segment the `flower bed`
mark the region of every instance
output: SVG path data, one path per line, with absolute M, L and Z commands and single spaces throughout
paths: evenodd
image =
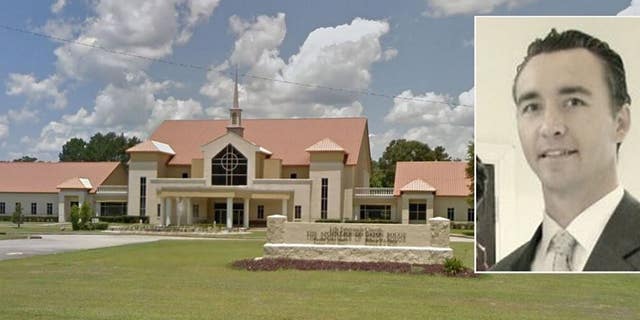
M 300 260 L 277 258 L 278 259 L 264 258 L 257 258 L 253 259 L 245 259 L 236 261 L 231 265 L 235 268 L 253 271 L 274 271 L 284 269 L 307 270 L 323 270 L 364 271 L 420 274 L 438 274 L 447 276 L 464 277 L 474 277 L 476 276 L 471 269 L 465 268 L 461 271 L 455 274 L 446 273 L 443 264 L 429 265 L 388 262 L 354 262 L 334 261 L 312 260 Z

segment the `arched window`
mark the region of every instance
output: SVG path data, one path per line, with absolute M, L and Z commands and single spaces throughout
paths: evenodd
M 247 185 L 247 158 L 230 144 L 229 144 L 211 160 L 212 172 L 212 185 Z

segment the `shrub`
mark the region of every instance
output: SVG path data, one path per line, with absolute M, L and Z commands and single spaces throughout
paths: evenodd
M 22 223 L 31 222 L 58 222 L 58 219 L 59 220 L 57 216 L 28 216 L 22 215 Z M 13 216 L 0 216 L 0 221 L 13 222 Z
M 93 223 L 89 224 L 89 230 L 107 230 L 109 224 L 105 222 L 95 222 L 97 223 Z
M 111 223 L 139 223 L 140 219 L 144 223 L 148 223 L 149 221 L 149 217 L 147 216 L 136 216 L 123 215 L 119 216 L 101 216 L 93 217 L 98 219 L 99 221 Z
M 12 222 L 18 225 L 18 229 L 19 228 L 23 221 L 22 210 L 21 205 L 20 203 L 16 203 L 16 207 L 14 212 L 12 216 Z
M 80 224 L 80 228 L 83 229 L 89 229 L 89 226 L 91 222 L 91 218 L 93 214 L 93 210 L 88 202 L 84 202 L 81 206 L 79 210 Z
M 339 219 L 319 219 L 314 221 L 317 223 L 340 223 L 343 221 Z
M 72 225 L 72 229 L 75 231 L 80 230 L 81 227 L 80 222 L 80 211 L 78 207 L 78 206 L 73 205 L 70 211 L 70 217 Z
M 443 266 L 444 270 L 444 272 L 448 275 L 454 276 L 455 275 L 465 270 L 465 268 L 461 260 L 458 259 L 454 257 L 455 258 L 449 258 L 445 259 L 445 262 Z

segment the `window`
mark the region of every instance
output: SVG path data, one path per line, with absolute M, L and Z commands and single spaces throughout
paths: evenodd
M 183 172 L 182 174 L 182 178 L 189 178 L 189 174 L 187 172 Z
M 140 177 L 140 206 L 139 210 L 140 216 L 145 216 L 146 214 L 146 177 Z
M 264 205 L 258 205 L 257 210 L 257 219 L 264 219 Z
M 301 207 L 300 205 L 296 205 L 295 208 L 295 214 L 294 219 L 301 219 Z
M 360 220 L 391 220 L 391 205 L 360 205 L 360 217 L 359 215 Z
M 47 215 L 53 215 L 53 204 L 51 203 L 47 203 L 47 207 L 46 211 Z
M 247 185 L 247 158 L 230 144 L 211 160 L 212 164 L 212 185 Z
M 36 215 L 37 211 L 37 203 L 31 203 L 31 213 L 32 215 Z
M 197 218 L 199 217 L 199 204 L 193 204 L 192 207 L 192 217 Z
M 321 219 L 327 219 L 328 215 L 327 211 L 328 205 L 328 178 L 322 178 L 321 183 Z
M 4 202 L 0 202 L 0 214 L 5 214 L 6 212 L 5 204 Z
M 127 203 L 125 202 L 100 202 L 100 216 L 118 216 L 127 215 Z
M 160 217 L 161 215 L 161 204 L 157 204 L 157 216 Z
M 290 179 L 297 179 L 297 173 L 291 173 L 290 175 Z
M 409 206 L 409 220 L 426 220 L 426 203 L 410 203 Z
M 467 213 L 467 221 L 473 221 L 475 220 L 474 213 L 474 208 L 468 208 Z
M 455 216 L 455 212 L 454 208 L 447 208 L 447 218 L 450 220 L 454 220 Z

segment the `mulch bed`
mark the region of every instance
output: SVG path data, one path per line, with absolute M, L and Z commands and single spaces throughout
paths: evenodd
M 252 271 L 274 271 L 282 269 L 309 270 L 357 271 L 365 271 L 418 274 L 441 275 L 456 277 L 476 277 L 472 270 L 467 268 L 460 272 L 453 275 L 446 273 L 442 264 L 429 265 L 423 264 L 416 264 L 389 262 L 355 262 L 335 261 L 313 260 L 299 260 L 279 258 L 257 258 L 239 260 L 232 263 L 233 268 L 242 269 Z

